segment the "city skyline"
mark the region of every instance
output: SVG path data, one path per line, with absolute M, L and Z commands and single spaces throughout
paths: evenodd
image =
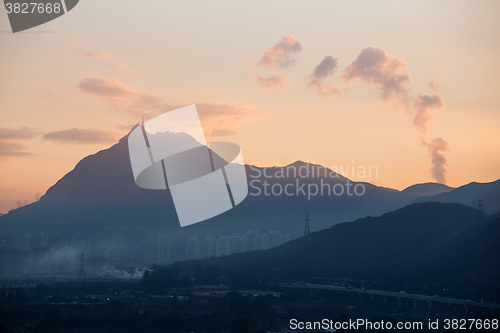
M 126 272 L 125 268 L 136 267 L 145 267 L 152 264 L 169 264 L 177 261 L 201 259 L 208 257 L 219 257 L 237 253 L 274 248 L 300 236 L 297 232 L 297 225 L 287 226 L 289 232 L 284 232 L 280 229 L 263 230 L 250 230 L 226 234 L 218 232 L 210 233 L 195 230 L 183 231 L 179 227 L 140 225 L 135 228 L 112 229 L 108 227 L 96 232 L 87 232 L 80 230 L 68 234 L 57 231 L 48 233 L 43 230 L 31 230 L 22 234 L 8 233 L 0 234 L 0 248 L 3 252 L 0 264 L 0 276 L 42 275 L 56 272 L 64 276 L 75 277 L 77 272 L 75 261 L 82 253 L 87 260 L 88 274 L 92 276 L 108 273 L 116 269 L 116 274 Z

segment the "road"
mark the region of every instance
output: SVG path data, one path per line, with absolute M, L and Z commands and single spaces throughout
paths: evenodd
M 500 309 L 500 304 L 488 303 L 466 300 L 447 298 L 437 296 L 433 296 L 395 292 L 375 290 L 342 287 L 338 286 L 316 284 L 288 283 L 280 283 L 281 287 L 291 288 L 314 289 L 332 290 L 344 292 L 363 294 L 376 295 L 417 300 L 450 304 L 457 304 L 467 306 L 483 307 L 493 309 Z

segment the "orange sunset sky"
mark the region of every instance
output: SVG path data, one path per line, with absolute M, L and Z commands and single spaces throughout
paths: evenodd
M 500 75 L 500 1 L 132 1 L 84 0 L 67 15 L 24 32 L 12 34 L 5 10 L 0 14 L 0 212 L 5 213 L 19 200 L 33 202 L 36 191 L 42 194 L 84 157 L 115 144 L 143 115 L 147 119 L 182 105 L 197 104 L 208 141 L 229 141 L 239 144 L 247 161 L 263 165 L 287 165 L 299 159 L 327 166 L 378 166 L 379 176 L 361 179 L 348 173 L 347 177 L 401 190 L 415 183 L 437 181 L 456 187 L 473 181 L 488 182 L 500 178 L 500 98 L 498 79 Z

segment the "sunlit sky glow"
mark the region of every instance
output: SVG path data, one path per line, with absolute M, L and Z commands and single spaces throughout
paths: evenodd
M 498 91 L 500 48 L 500 2 L 496 1 L 177 1 L 129 1 L 85 0 L 61 18 L 22 33 L 11 34 L 6 12 L 0 13 L 0 212 L 6 213 L 19 200 L 32 202 L 37 191 L 42 194 L 84 157 L 111 146 L 145 115 L 146 119 L 183 105 L 197 104 L 208 141 L 230 141 L 239 144 L 247 161 L 267 165 L 286 165 L 298 160 L 345 168 L 351 165 L 378 166 L 379 178 L 357 179 L 400 190 L 415 183 L 445 180 L 449 186 L 459 186 L 473 181 L 488 182 L 500 178 L 500 95 Z M 375 61 L 376 65 L 366 69 L 366 62 Z

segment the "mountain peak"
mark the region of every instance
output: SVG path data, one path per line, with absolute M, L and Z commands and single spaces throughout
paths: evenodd
M 432 182 L 428 182 L 426 183 L 420 183 L 412 185 L 404 189 L 401 193 L 408 195 L 419 197 L 424 196 L 429 196 L 451 191 L 455 189 L 444 184 Z

